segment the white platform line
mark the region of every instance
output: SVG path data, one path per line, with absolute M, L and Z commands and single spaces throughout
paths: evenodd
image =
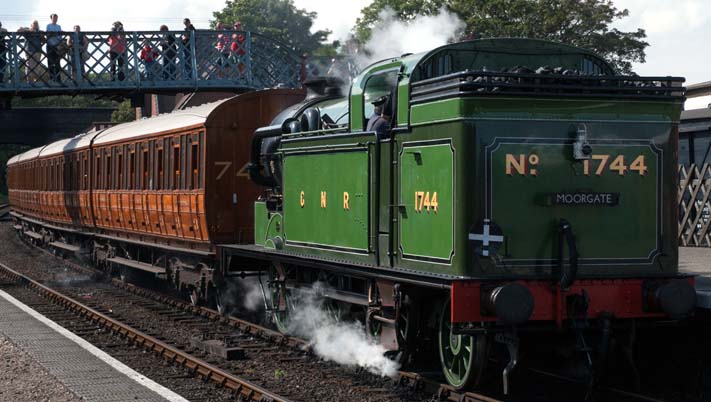
M 157 383 L 127 366 L 85 340 L 32 309 L 4 291 L 0 290 L 0 296 L 52 329 L 75 343 L 93 355 L 136 382 L 156 393 L 167 400 L 173 402 L 189 402 L 189 401 L 171 390 Z

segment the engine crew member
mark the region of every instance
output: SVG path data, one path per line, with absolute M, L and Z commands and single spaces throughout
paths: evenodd
M 366 129 L 366 131 L 375 131 L 379 137 L 386 137 L 390 129 L 390 118 L 391 114 L 389 110 L 389 97 L 385 95 L 378 98 L 371 103 L 375 106 L 373 115 L 369 119 Z

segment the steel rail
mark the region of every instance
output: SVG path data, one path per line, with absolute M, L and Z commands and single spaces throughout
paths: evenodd
M 41 295 L 75 313 L 122 336 L 136 344 L 154 352 L 168 361 L 178 366 L 187 368 L 195 375 L 207 381 L 211 381 L 217 385 L 232 390 L 244 400 L 259 402 L 291 402 L 285 398 L 270 392 L 248 381 L 235 376 L 225 371 L 142 332 L 109 317 L 81 303 L 55 291 L 10 268 L 6 264 L 0 263 L 0 269 L 10 278 L 16 280 Z

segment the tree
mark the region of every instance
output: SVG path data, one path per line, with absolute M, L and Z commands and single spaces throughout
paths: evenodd
M 331 33 L 327 30 L 320 30 L 312 33 L 311 28 L 318 13 L 295 8 L 292 0 L 227 0 L 224 10 L 212 13 L 215 18 L 213 26 L 218 22 L 231 26 L 236 21 L 241 22 L 243 30 L 257 32 L 271 38 L 287 44 L 291 49 L 299 53 L 311 53 L 318 49 Z
M 355 29 L 360 39 L 366 38 L 381 11 L 387 7 L 392 8 L 399 19 L 409 20 L 417 16 L 417 7 L 421 7 L 425 14 L 437 13 L 442 6 L 455 13 L 466 23 L 465 37 L 478 38 L 501 37 L 521 37 L 543 39 L 560 42 L 592 50 L 610 62 L 622 73 L 632 73 L 632 62 L 645 62 L 645 48 L 650 45 L 645 41 L 646 35 L 644 28 L 627 33 L 611 27 L 611 23 L 629 16 L 628 9 L 618 10 L 611 0 L 375 0 L 372 4 L 364 9 Z
M 111 123 L 122 123 L 134 121 L 136 120 L 136 109 L 131 106 L 131 101 L 128 99 L 120 103 L 115 111 L 111 114 Z

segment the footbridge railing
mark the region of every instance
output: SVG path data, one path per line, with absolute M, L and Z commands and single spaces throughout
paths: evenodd
M 272 87 L 299 87 L 303 78 L 303 60 L 282 43 L 259 34 L 245 31 L 200 31 L 104 32 L 64 32 L 58 33 L 34 32 L 0 33 L 0 95 L 42 95 L 72 93 L 93 93 L 162 92 L 211 89 L 258 89 Z

